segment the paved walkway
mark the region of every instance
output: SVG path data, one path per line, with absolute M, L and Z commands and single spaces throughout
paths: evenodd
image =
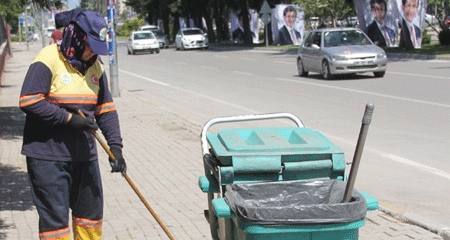
M 124 154 L 128 167 L 128 175 L 175 238 L 180 240 L 191 239 L 211 239 L 208 224 L 202 212 L 207 208 L 206 194 L 202 193 L 197 184 L 198 177 L 203 174 L 203 167 L 199 135 L 202 127 L 165 110 L 160 106 L 129 92 L 121 92 L 121 97 L 114 99 L 119 113 L 124 143 Z M 20 154 L 22 139 L 22 130 L 24 122 L 24 115 L 18 107 L 18 100 L 22 82 L 29 66 L 41 47 L 38 43 L 30 44 L 28 51 L 25 44 L 16 44 L 12 44 L 13 58 L 8 58 L 0 89 L 0 239 L 15 240 L 38 240 L 38 217 L 30 195 L 26 170 L 25 157 Z M 120 174 L 111 174 L 106 154 L 99 150 L 105 200 L 103 232 L 104 240 L 157 239 L 169 239 L 125 180 Z M 382 211 L 372 211 L 367 214 L 365 227 L 360 228 L 360 239 L 425 239 L 443 239 L 442 237 L 415 225 L 403 223 Z

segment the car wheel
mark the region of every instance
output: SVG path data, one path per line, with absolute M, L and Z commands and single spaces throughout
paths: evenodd
M 132 48 L 131 50 L 131 54 L 134 55 L 135 55 L 135 52 Z
M 374 76 L 378 78 L 380 78 L 384 76 L 385 75 L 385 71 L 380 71 L 382 72 L 374 72 Z
M 185 44 L 181 43 L 181 50 L 184 51 L 185 49 L 184 45 Z
M 325 59 L 322 64 L 322 77 L 325 79 L 329 80 L 333 78 L 332 74 L 330 73 L 329 66 L 328 62 Z
M 308 76 L 308 72 L 304 70 L 303 64 L 301 59 L 299 58 L 298 57 L 297 64 L 298 72 L 299 76 L 304 77 Z
M 160 53 L 160 49 L 157 49 L 156 52 L 158 55 Z
M 127 47 L 127 54 L 130 55 L 131 54 L 129 49 Z

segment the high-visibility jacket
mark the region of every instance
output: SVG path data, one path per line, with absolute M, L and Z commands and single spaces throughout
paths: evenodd
M 97 159 L 97 151 L 94 137 L 90 131 L 77 130 L 67 125 L 68 116 L 72 109 L 80 109 L 88 117 L 94 117 L 107 141 L 108 145 L 122 147 L 122 140 L 120 132 L 118 115 L 108 87 L 107 77 L 101 64 L 97 61 L 87 70 L 84 75 L 74 68 L 58 50 L 57 44 L 44 47 L 30 66 L 23 83 L 20 98 L 20 108 L 27 114 L 24 131 L 22 153 L 27 156 L 40 159 L 62 161 L 91 161 Z M 72 114 L 77 114 L 74 110 Z

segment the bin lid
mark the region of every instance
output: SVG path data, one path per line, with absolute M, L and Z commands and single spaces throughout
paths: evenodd
M 341 150 L 320 133 L 314 130 L 307 128 L 289 127 L 287 128 L 256 128 L 228 129 L 222 130 L 217 133 L 211 133 L 207 134 L 207 138 L 216 156 L 222 163 L 233 156 L 259 156 L 257 155 L 271 156 L 276 155 L 281 156 L 294 155 L 296 156 L 312 154 L 318 154 L 343 153 Z

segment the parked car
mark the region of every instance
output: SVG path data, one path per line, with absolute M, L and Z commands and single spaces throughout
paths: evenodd
M 169 46 L 169 40 L 167 35 L 162 31 L 158 29 L 154 29 L 156 30 L 151 30 L 158 40 L 161 49 L 162 48 L 168 48 Z
M 437 18 L 433 15 L 429 14 L 425 14 L 425 21 L 430 24 L 433 25 L 437 24 L 438 22 Z
M 340 20 L 337 21 L 337 25 L 341 27 L 354 27 L 358 25 L 358 20 L 356 16 L 352 17 L 348 17 L 344 19 Z
M 133 31 L 130 35 L 130 36 L 127 43 L 127 48 L 128 54 L 134 54 L 137 52 L 149 52 L 153 53 L 154 52 L 158 53 L 160 52 L 159 43 L 154 34 L 150 31 Z
M 186 28 L 178 31 L 175 38 L 176 48 L 177 50 L 182 49 L 180 50 L 196 48 L 201 48 L 206 49 L 209 45 L 207 36 L 201 29 L 197 28 Z
M 155 30 L 159 30 L 158 26 L 152 25 L 142 25 L 144 26 L 139 26 L 138 30 L 141 31 Z
M 47 37 L 49 37 L 50 38 L 53 32 L 56 30 L 55 27 L 51 26 L 50 25 L 47 29 Z
M 373 72 L 376 77 L 384 77 L 387 67 L 387 59 L 385 51 L 381 48 L 377 46 L 360 30 L 356 28 L 326 28 L 322 29 L 311 30 L 307 35 L 299 47 L 297 59 L 297 68 L 300 76 L 307 76 L 309 71 L 322 73 L 321 74 L 324 79 L 332 79 L 334 75 L 339 74 L 359 73 L 368 72 Z

